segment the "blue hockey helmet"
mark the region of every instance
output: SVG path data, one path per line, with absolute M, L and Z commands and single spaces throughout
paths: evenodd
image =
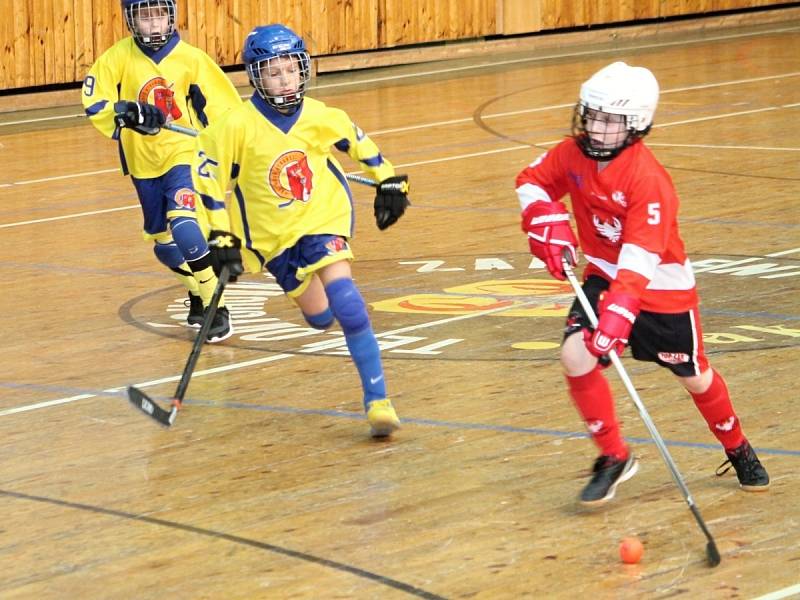
M 121 0 L 123 12 L 127 26 L 133 37 L 140 45 L 153 50 L 158 50 L 166 44 L 174 33 L 177 9 L 175 0 Z M 162 20 L 166 16 L 166 23 Z
M 303 39 L 285 26 L 277 24 L 256 27 L 244 41 L 243 58 L 251 85 L 263 99 L 277 109 L 285 109 L 297 106 L 302 102 L 306 87 L 310 79 L 310 58 Z M 290 80 L 291 76 L 286 75 L 297 73 L 296 88 L 290 89 L 295 82 Z

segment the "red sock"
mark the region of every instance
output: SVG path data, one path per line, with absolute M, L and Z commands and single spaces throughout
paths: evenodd
M 565 376 L 572 399 L 588 428 L 594 441 L 600 449 L 602 455 L 613 456 L 620 460 L 626 460 L 629 453 L 626 445 L 620 434 L 620 428 L 616 418 L 613 399 L 608 382 L 598 367 L 590 372 L 584 375 L 575 377 Z
M 706 421 L 710 430 L 721 443 L 726 450 L 731 450 L 739 446 L 745 439 L 740 426 L 739 420 L 733 408 L 725 381 L 719 373 L 714 370 L 711 384 L 705 392 L 698 394 L 691 393 L 697 407 Z

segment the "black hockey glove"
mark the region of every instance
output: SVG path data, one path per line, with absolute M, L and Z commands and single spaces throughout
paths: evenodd
M 241 250 L 241 240 L 231 233 L 219 230 L 211 230 L 208 242 L 212 267 L 216 275 L 219 276 L 223 265 L 229 266 L 229 282 L 235 282 L 244 271 L 242 261 Z
M 406 209 L 410 204 L 407 195 L 409 190 L 408 175 L 397 175 L 384 180 L 378 185 L 374 204 L 374 212 L 377 226 L 380 230 L 384 230 L 396 222 L 404 213 Z
M 165 123 L 165 116 L 159 108 L 152 104 L 124 101 L 115 103 L 114 108 L 116 113 L 115 120 L 118 126 L 129 128 L 141 134 L 148 135 L 156 135 Z

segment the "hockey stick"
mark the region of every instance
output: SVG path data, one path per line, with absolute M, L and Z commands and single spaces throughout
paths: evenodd
M 608 355 L 625 387 L 629 395 L 636 407 L 642 420 L 647 428 L 672 476 L 683 495 L 695 519 L 708 541 L 706 551 L 709 566 L 714 567 L 720 564 L 721 558 L 716 543 L 699 512 L 683 479 L 662 438 L 631 381 L 617 353 L 612 348 Z M 597 326 L 598 320 L 583 290 L 574 273 L 569 260 L 565 254 L 562 258 L 564 272 L 588 318 L 593 327 Z
M 195 129 L 179 125 L 179 124 L 170 122 L 163 124 L 162 128 L 189 136 L 193 137 L 197 137 L 199 135 L 199 131 Z
M 230 270 L 228 265 L 223 265 L 218 280 L 217 284 L 205 314 L 199 331 L 195 339 L 189 356 L 169 409 L 163 408 L 143 392 L 134 386 L 129 386 L 127 390 L 129 401 L 137 408 L 162 425 L 169 427 L 174 423 L 177 413 L 181 406 L 196 364 L 217 310 L 218 305 L 223 293 L 229 277 Z
M 179 125 L 174 123 L 166 123 L 162 128 L 175 132 L 190 136 L 196 137 L 199 133 L 197 130 Z M 345 176 L 347 180 L 364 185 L 377 188 L 379 183 L 367 177 L 356 175 L 346 174 Z

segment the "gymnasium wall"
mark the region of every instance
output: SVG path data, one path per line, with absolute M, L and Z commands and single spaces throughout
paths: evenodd
M 185 40 L 205 50 L 223 66 L 240 64 L 243 38 L 255 25 L 281 21 L 303 36 L 314 56 L 340 57 L 338 61 L 329 61 L 328 70 L 360 65 L 340 59 L 348 53 L 429 43 L 555 30 L 583 26 L 778 5 L 785 3 L 765 0 L 599 0 L 592 2 L 581 0 L 178 0 L 178 26 Z M 0 90 L 80 82 L 94 60 L 115 41 L 126 34 L 118 0 L 0 0 L 3 13 L 0 23 Z

